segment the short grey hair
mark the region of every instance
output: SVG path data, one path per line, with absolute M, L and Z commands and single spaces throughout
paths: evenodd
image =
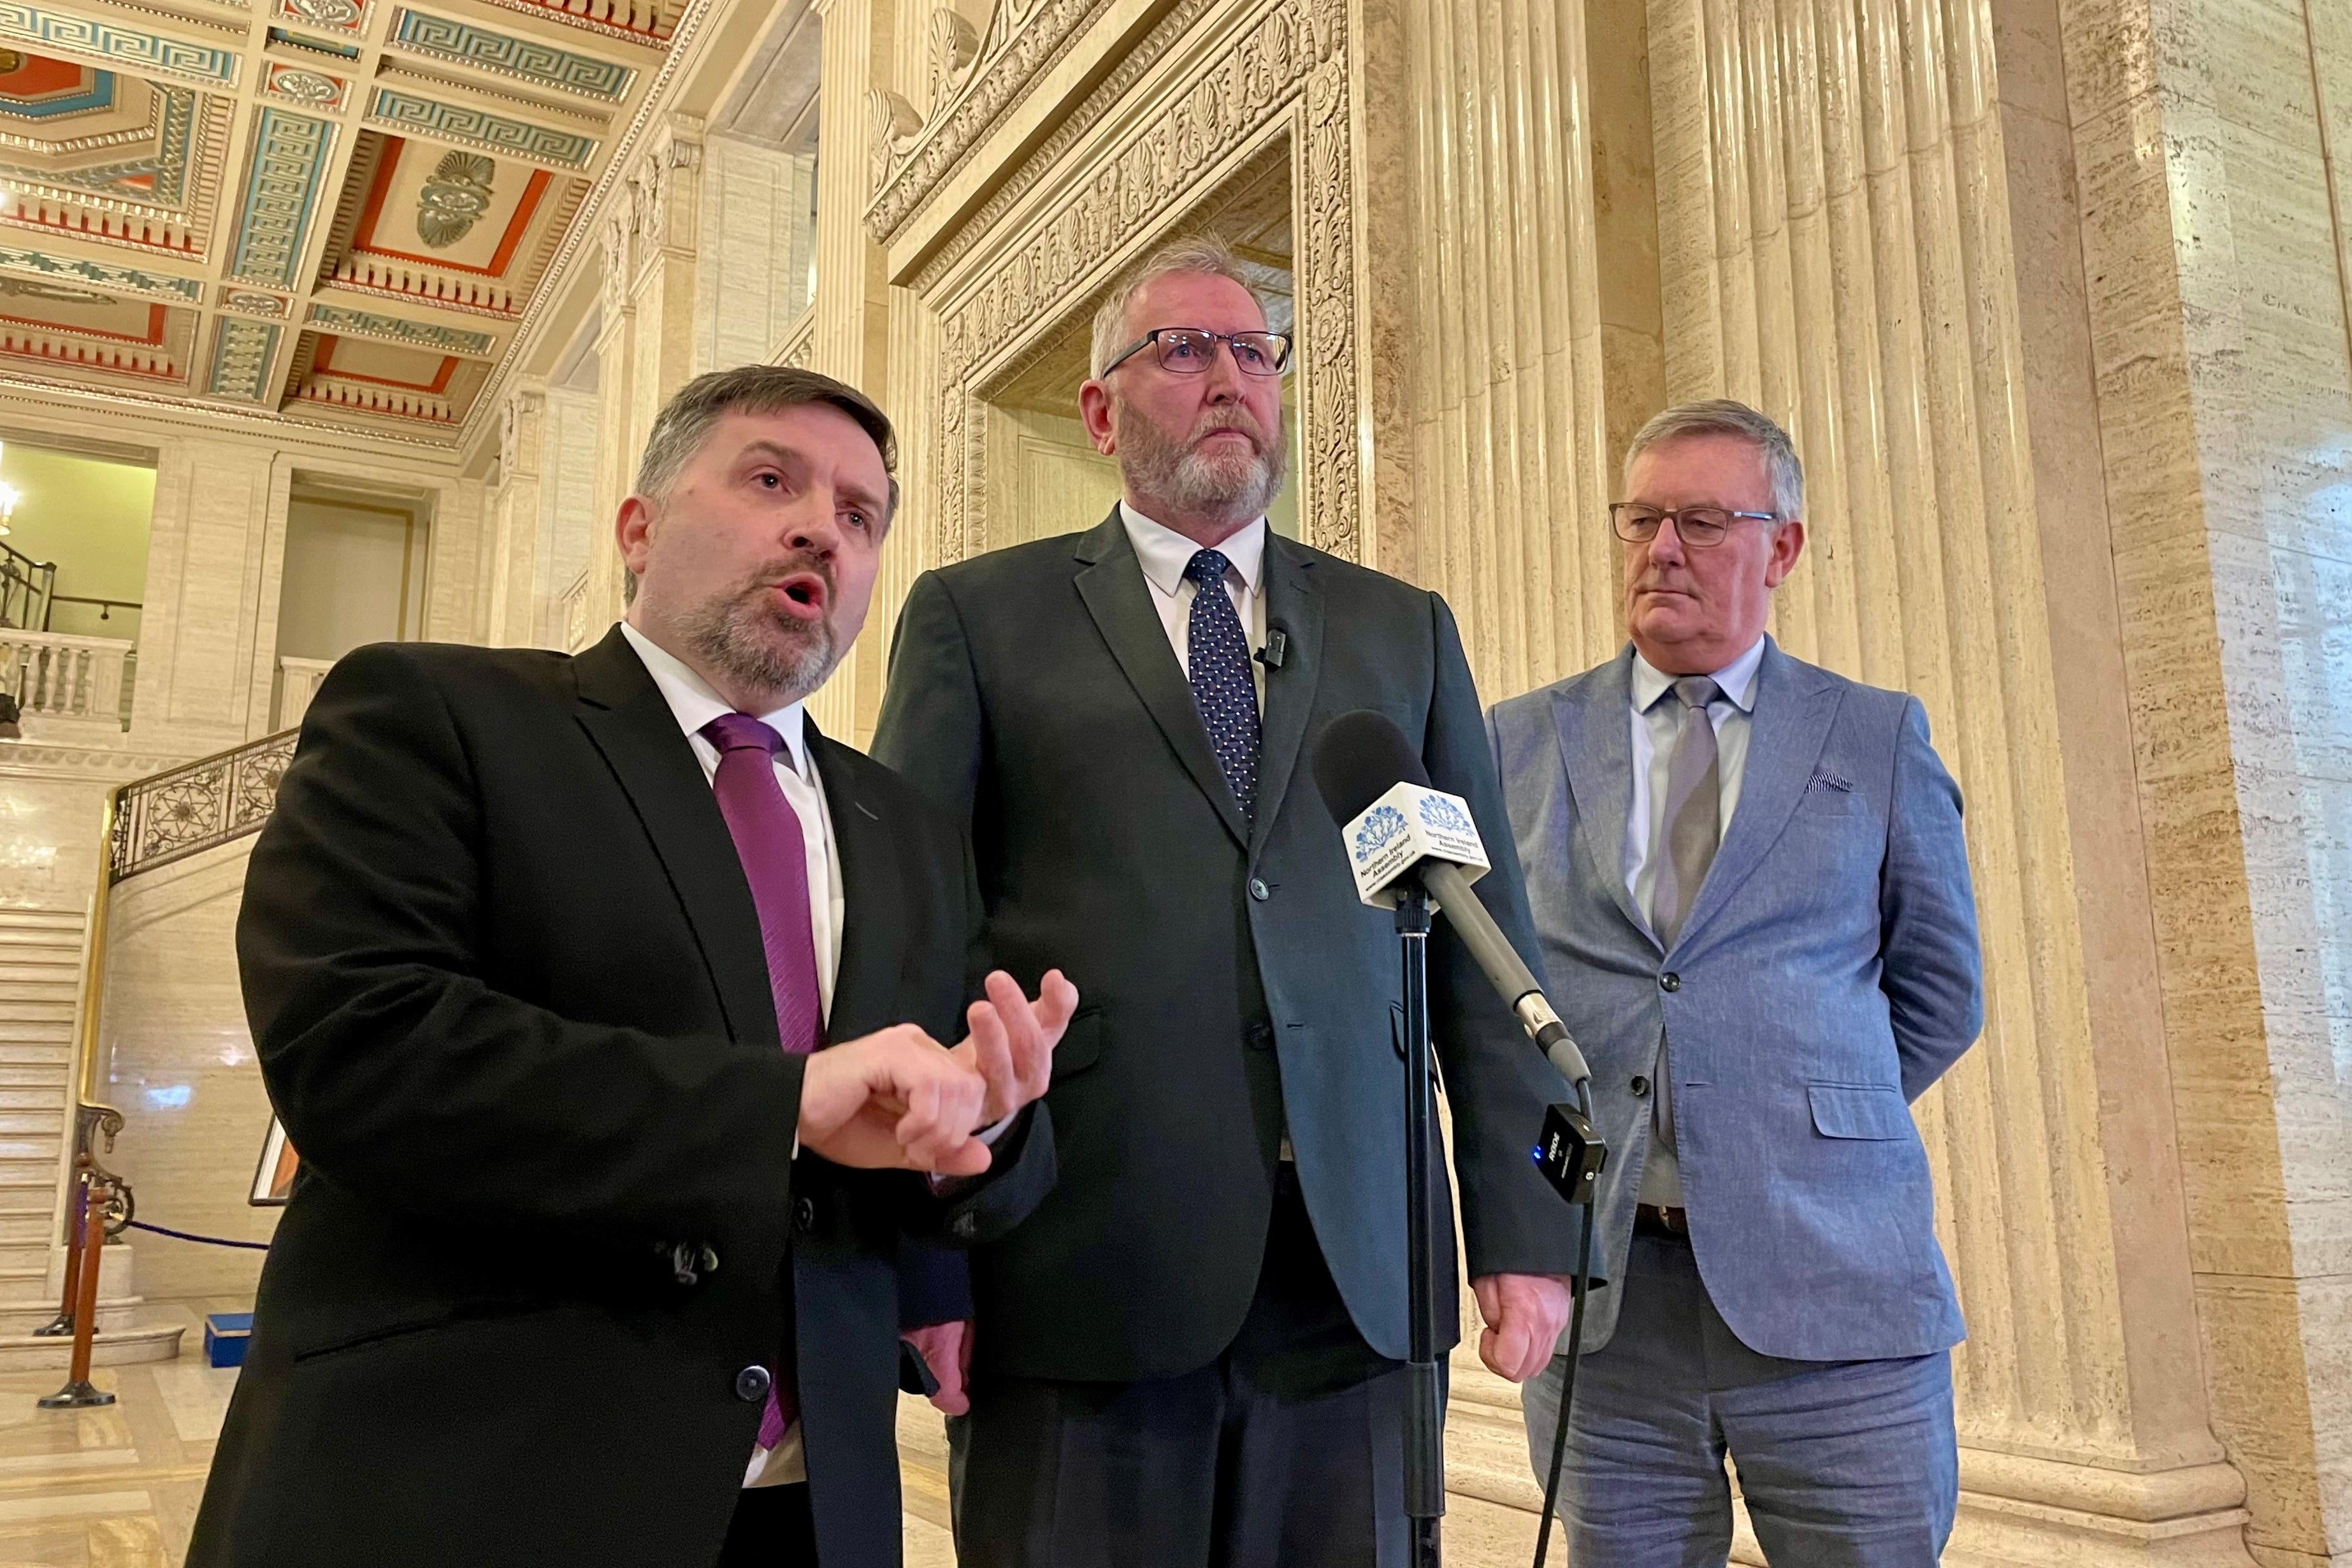
M 1089 378 L 1100 379 L 1115 356 L 1128 345 L 1127 314 L 1134 298 L 1150 282 L 1173 273 L 1223 277 L 1247 289 L 1264 314 L 1265 301 L 1258 297 L 1246 272 L 1225 240 L 1213 234 L 1205 234 L 1172 242 L 1153 252 L 1100 307 L 1093 319 L 1089 367 Z
M 1675 440 L 1698 435 L 1731 435 L 1749 440 L 1764 458 L 1772 493 L 1773 510 L 1778 520 L 1801 519 L 1804 514 L 1802 467 L 1789 434 L 1769 416 L 1741 402 L 1727 399 L 1714 399 L 1676 405 L 1654 416 L 1633 436 L 1625 453 L 1622 474 L 1629 477 L 1634 463 L 1644 452 Z
M 768 414 L 808 405 L 830 406 L 848 416 L 876 443 L 888 481 L 887 510 L 894 515 L 901 495 L 896 475 L 897 441 L 889 420 L 868 397 L 846 383 L 811 370 L 765 364 L 751 364 L 705 373 L 677 391 L 657 413 L 642 455 L 634 492 L 656 503 L 666 500 L 679 476 L 726 413 Z M 636 576 L 628 573 L 624 583 L 624 602 L 635 601 Z

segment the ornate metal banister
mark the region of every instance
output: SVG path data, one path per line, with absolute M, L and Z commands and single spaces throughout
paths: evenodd
M 121 1234 L 134 1212 L 131 1185 L 101 1164 L 125 1123 L 121 1112 L 102 1100 L 98 1081 L 102 992 L 111 893 L 125 881 L 258 831 L 273 810 L 277 788 L 292 757 L 298 732 L 289 728 L 110 790 L 102 815 L 99 876 L 89 919 L 72 1082 L 76 1098 L 70 1175 L 72 1197 L 65 1211 L 77 1221 L 68 1237 L 67 1291 L 58 1320 L 42 1333 L 89 1332 L 89 1324 L 77 1325 L 78 1299 L 91 1295 L 82 1273 L 98 1266 L 82 1255 L 85 1228 L 79 1222 L 91 1194 L 99 1194 L 107 1238 Z

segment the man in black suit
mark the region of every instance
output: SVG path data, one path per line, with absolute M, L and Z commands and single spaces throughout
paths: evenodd
M 263 1272 L 253 1341 L 194 1531 L 194 1568 L 520 1563 L 897 1565 L 901 1555 L 895 1420 L 902 1232 L 915 1227 L 968 1241 L 1017 1222 L 1054 1180 L 1052 1126 L 1034 1099 L 1076 997 L 1056 973 L 1032 1003 L 1004 974 L 978 977 L 982 915 L 961 826 L 883 768 L 818 735 L 801 709 L 862 624 L 896 494 L 887 420 L 855 390 L 810 372 L 752 366 L 692 382 L 661 413 L 616 529 L 632 593 L 627 621 L 583 655 L 408 644 L 359 650 L 323 683 L 250 868 L 237 939 L 246 998 L 266 1082 L 304 1163 Z
M 1434 784 L 1467 799 L 1497 862 L 1478 892 L 1526 952 L 1530 923 L 1475 693 L 1450 613 L 1436 596 L 1269 533 L 1264 513 L 1283 476 L 1280 377 L 1289 352 L 1223 246 L 1196 243 L 1159 256 L 1099 315 L 1081 408 L 1098 449 L 1119 459 L 1126 500 L 1096 529 L 985 555 L 919 579 L 900 619 L 875 754 L 970 821 L 995 954 L 1018 976 L 1062 961 L 1088 998 L 1055 1054 L 1050 1094 L 1062 1179 L 1027 1222 L 973 1254 L 977 1349 L 957 1525 L 964 1568 L 1381 1564 L 1402 1556 L 1402 1393 L 1408 1318 L 1398 957 L 1391 917 L 1359 902 L 1341 840 L 1307 772 L 1313 735 L 1334 714 L 1379 707 L 1417 741 Z M 1432 1017 L 1452 1113 L 1468 1260 L 1485 1317 L 1486 1364 L 1516 1381 L 1543 1367 L 1567 1312 L 1570 1223 L 1528 1155 L 1559 1082 L 1447 933 L 1433 944 Z M 1454 1338 L 1451 1256 L 1443 1277 L 1447 1343 Z

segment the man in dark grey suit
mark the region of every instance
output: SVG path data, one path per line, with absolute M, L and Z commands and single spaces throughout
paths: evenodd
M 1935 1562 L 1955 1518 L 1958 1474 L 1948 1349 L 1963 1335 L 1957 1301 L 1937 1239 L 1927 1155 L 1906 1108 L 1970 1045 L 1981 1024 L 1979 953 L 1958 790 L 1935 753 L 1916 699 L 1853 683 L 1784 654 L 1764 632 L 1771 597 L 1803 546 L 1801 470 L 1786 434 L 1753 409 L 1721 401 L 1668 410 L 1634 436 L 1612 522 L 1622 546 L 1630 647 L 1599 669 L 1496 706 L 1490 721 L 1553 998 L 1592 1063 L 1596 1118 L 1614 1152 L 1599 1198 L 1601 1270 L 1619 1283 L 1592 1301 L 1563 1478 L 1564 1513 L 1577 1565 L 1724 1563 L 1733 1531 L 1727 1449 L 1760 1542 L 1774 1563 L 1922 1565 Z M 1550 1462 L 1563 1361 L 1529 1388 L 1527 1425 L 1539 1478 Z
M 900 622 L 875 753 L 971 823 L 994 954 L 1013 971 L 1060 963 L 1087 999 L 1057 1051 L 1050 1095 L 1062 1179 L 1029 1221 L 973 1257 L 978 1347 L 958 1532 L 964 1568 L 1390 1564 L 1402 1556 L 1401 1362 L 1407 1323 L 1399 968 L 1391 917 L 1359 903 L 1342 841 L 1308 775 L 1312 737 L 1331 715 L 1374 706 L 1416 740 L 1435 785 L 1466 799 L 1490 842 L 1502 846 L 1501 799 L 1453 618 L 1436 596 L 1271 534 L 1264 514 L 1282 478 L 1280 377 L 1289 353 L 1223 247 L 1196 244 L 1156 257 L 1098 316 L 1082 409 L 1098 449 L 1118 457 L 1127 498 L 1099 528 L 952 565 L 915 583 Z M 1516 1380 L 1541 1367 L 1565 1315 L 1571 1250 L 1564 1211 L 1527 1155 L 1558 1082 L 1449 935 L 1432 950 L 1433 1026 L 1453 1117 L 1468 1263 L 1486 1319 L 1486 1364 Z M 1532 952 L 1517 868 L 1505 852 L 1477 887 L 1500 923 Z

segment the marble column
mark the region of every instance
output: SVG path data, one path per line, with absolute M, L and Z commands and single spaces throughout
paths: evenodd
M 2104 984 L 2147 973 L 2147 914 L 2115 857 L 2138 849 L 2137 801 L 2110 762 L 2121 719 L 2114 692 L 2074 684 L 2116 663 L 2074 611 L 2081 582 L 2045 580 L 2045 536 L 2079 528 L 2063 423 L 2036 429 L 2025 393 L 2050 397 L 2058 345 L 2027 342 L 1991 6 L 1981 0 L 1650 0 L 1667 392 L 1673 400 L 1727 393 L 1760 406 L 1789 425 L 1810 468 L 1808 556 L 1779 593 L 1775 633 L 1798 655 L 1920 696 L 1965 795 L 1987 976 L 1988 1025 L 1979 1046 L 1915 1110 L 1938 1171 L 1939 1228 L 1960 1286 L 1971 1337 L 1954 1357 L 1962 1437 L 1963 1508 L 1950 1562 L 2244 1563 L 2242 1480 L 2221 1458 L 2199 1385 L 2169 1103 L 2144 1091 L 2165 1060 L 2156 1010 L 2105 998 Z
M 814 205 L 817 159 L 814 153 L 787 153 L 766 144 L 732 136 L 713 136 L 705 147 L 695 328 L 697 372 L 771 361 L 809 305 L 815 249 Z
M 487 527 L 490 538 L 486 636 L 492 645 L 505 646 L 533 643 L 541 619 L 534 591 L 541 575 L 542 451 L 547 419 L 545 379 L 519 375 L 511 384 L 500 411 L 501 436 L 497 480 L 488 491 Z
M 866 89 L 894 81 L 895 9 L 889 0 L 815 0 L 822 22 L 824 93 L 820 99 L 816 186 L 815 266 L 818 283 L 808 365 L 857 387 L 892 413 L 902 427 L 916 427 L 917 410 L 892 408 L 893 291 L 887 281 L 883 253 L 866 228 L 866 163 L 857 152 L 868 144 Z M 869 739 L 879 710 L 887 655 L 887 627 L 870 623 L 824 689 L 811 701 L 811 711 L 825 732 L 861 747 Z M 920 529 L 895 528 L 886 547 L 874 601 L 879 607 L 898 604 L 919 564 Z M 917 441 L 901 445 L 901 489 L 911 494 L 909 468 Z M 896 314 L 912 317 L 928 313 L 908 308 Z
M 533 643 L 551 648 L 566 647 L 566 598 L 572 587 L 583 580 L 599 538 L 611 530 L 612 517 L 599 510 L 600 404 L 596 392 L 552 386 L 547 389 L 541 434 L 540 543 L 535 552 Z
M 268 727 L 267 671 L 274 652 L 277 575 L 292 468 L 270 445 L 217 434 L 172 436 L 161 441 L 130 743 L 144 751 L 195 755 L 232 746 Z
M 695 329 L 701 229 L 703 149 L 700 119 L 681 114 L 669 116 L 608 206 L 605 220 L 604 310 L 598 344 L 601 460 L 596 510 L 608 523 L 632 488 L 646 436 L 663 402 L 699 369 Z M 585 617 L 593 639 L 621 614 L 623 571 L 608 527 L 596 532 L 590 557 Z
M 2082 197 L 2089 336 L 2139 797 L 2150 828 L 2147 865 L 2206 1367 L 2216 1428 L 2248 1479 L 2251 1551 L 2263 1564 L 2299 1568 L 2352 1558 L 2352 766 L 2342 671 L 2344 627 L 2352 624 L 2352 529 L 2340 501 L 2352 464 L 2352 309 L 2346 298 L 2352 187 L 2352 24 L 2340 5 L 2271 0 L 2229 9 L 2170 0 L 2080 0 L 2063 5 L 2063 104 Z
M 1444 594 L 1459 617 L 1482 689 L 1490 698 L 1527 689 L 1595 662 L 1616 639 L 1608 535 L 1601 520 L 1607 497 L 1606 405 L 1584 7 L 1539 0 L 1405 8 L 1402 29 L 1413 125 L 1409 229 L 1419 235 L 1408 401 L 1413 411 L 1412 507 L 1397 507 L 1393 486 L 1379 501 L 1383 567 L 1401 561 L 1388 537 L 1410 527 L 1413 579 Z

